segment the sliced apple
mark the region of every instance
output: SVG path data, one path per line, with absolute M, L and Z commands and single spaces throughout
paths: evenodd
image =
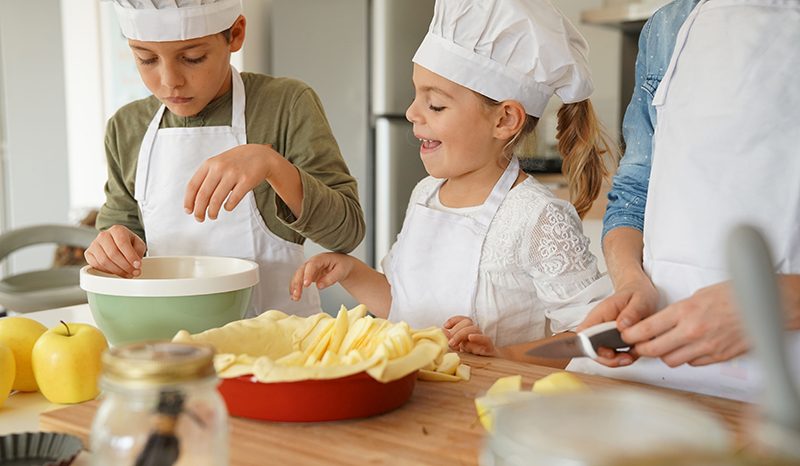
M 460 378 L 460 379 L 465 381 L 469 381 L 471 376 L 471 367 L 464 364 L 459 364 L 456 370 L 456 374 L 454 374 Z
M 436 369 L 436 373 L 437 372 L 450 375 L 455 375 L 457 368 L 460 363 L 460 359 L 457 353 L 446 353 L 443 357 L 443 359 Z
M 434 371 L 422 370 L 418 370 L 418 379 L 422 380 L 433 381 L 443 381 L 456 382 L 461 380 L 460 378 L 454 375 L 451 375 Z
M 555 372 L 534 382 L 532 391 L 544 395 L 554 395 L 574 392 L 591 391 L 587 384 L 569 372 Z
M 493 394 L 511 391 L 521 391 L 521 382 L 522 378 L 521 375 L 515 375 L 499 378 L 487 391 L 487 395 L 493 395 Z

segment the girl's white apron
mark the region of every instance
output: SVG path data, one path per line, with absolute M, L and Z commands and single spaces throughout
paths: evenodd
M 192 128 L 158 128 L 166 107 L 162 105 L 151 122 L 144 137 L 139 154 L 135 186 L 135 197 L 141 209 L 148 248 L 147 256 L 182 255 L 200 255 L 236 257 L 251 260 L 259 264 L 260 282 L 254 291 L 248 317 L 252 317 L 270 309 L 275 309 L 291 314 L 306 316 L 321 312 L 318 292 L 312 288 L 307 289 L 299 302 L 292 301 L 289 296 L 289 281 L 291 276 L 305 261 L 303 246 L 281 239 L 268 229 L 257 207 L 254 195 L 251 190 L 232 212 L 221 209 L 217 219 L 200 223 L 184 212 L 183 201 L 187 183 L 205 160 L 247 142 L 245 122 L 245 99 L 243 82 L 237 70 L 232 67 L 232 97 L 233 105 L 231 126 L 196 127 Z
M 644 227 L 644 267 L 660 294 L 659 308 L 689 297 L 697 290 L 728 279 L 724 254 L 726 237 L 735 226 L 745 222 L 759 227 L 766 235 L 776 261 L 776 272 L 800 274 L 800 89 L 797 79 L 800 74 L 800 0 L 704 0 L 696 7 L 679 32 L 676 47 L 663 81 L 659 86 L 653 101 L 658 113 Z M 567 369 L 571 369 L 737 399 L 752 399 L 759 389 L 761 375 L 755 360 L 745 356 L 727 362 L 695 368 L 685 364 L 672 370 L 659 359 L 642 358 L 628 368 L 609 369 L 585 358 L 574 360 Z M 795 368 L 800 364 L 800 342 L 795 332 L 789 332 Z
M 503 200 L 513 186 L 519 171 L 519 161 L 513 157 L 482 207 L 476 220 L 455 214 L 432 209 L 428 205 L 446 180 L 441 180 L 427 197 L 422 196 L 410 211 L 404 222 L 390 266 L 392 299 L 389 321 L 406 321 L 411 328 L 423 329 L 433 326 L 440 327 L 451 317 L 458 315 L 469 316 L 487 336 L 496 339 L 496 329 L 497 315 L 476 315 L 475 308 L 481 252 L 490 224 Z

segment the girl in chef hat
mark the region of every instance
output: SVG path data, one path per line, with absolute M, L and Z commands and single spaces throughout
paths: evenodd
M 413 329 L 443 325 L 453 348 L 485 355 L 513 357 L 506 347 L 574 329 L 595 304 L 612 292 L 610 280 L 598 271 L 596 259 L 589 251 L 580 220 L 597 196 L 606 170 L 604 155 L 611 153 L 612 143 L 604 136 L 588 98 L 593 90 L 586 42 L 576 29 L 548 0 L 437 0 L 429 31 L 413 59 L 416 96 L 406 114 L 422 144 L 419 153 L 430 176 L 419 183 L 413 191 L 401 233 L 382 264 L 383 275 L 352 256 L 328 253 L 315 256 L 294 274 L 290 290 L 294 298 L 315 281 L 319 290 L 337 282 L 377 316 L 408 323 Z M 513 151 L 522 138 L 532 132 L 554 92 L 565 102 L 558 113 L 558 144 L 573 203 L 563 201 L 521 170 Z
M 312 294 L 297 302 L 286 296 L 285 283 L 305 260 L 302 244 L 307 237 L 329 249 L 346 253 L 355 249 L 365 235 L 365 225 L 357 194 L 357 183 L 349 173 L 324 114 L 321 102 L 310 87 L 296 80 L 239 72 L 230 65 L 230 55 L 242 48 L 246 24 L 240 0 L 113 0 L 121 28 L 128 41 L 141 77 L 153 95 L 122 107 L 108 122 L 105 143 L 109 170 L 106 197 L 96 221 L 100 234 L 85 253 L 88 263 L 97 269 L 130 278 L 138 275 L 145 249 L 148 255 L 208 255 L 244 258 L 260 264 L 260 281 L 253 294 L 250 317 L 271 308 L 303 316 L 320 313 L 319 296 Z

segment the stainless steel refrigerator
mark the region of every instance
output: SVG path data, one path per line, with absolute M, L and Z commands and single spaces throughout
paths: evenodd
M 353 254 L 377 268 L 399 233 L 413 186 L 427 174 L 419 156 L 419 141 L 413 136 L 413 127 L 405 118 L 405 112 L 414 97 L 411 59 L 426 33 L 433 14 L 434 0 L 273 0 L 270 14 L 271 26 L 271 71 L 273 75 L 295 77 L 311 85 L 322 100 L 327 116 L 346 162 L 359 184 L 359 194 L 367 224 L 367 237 Z M 341 304 L 350 306 L 356 303 L 340 286 L 321 291 L 323 310 L 335 314 Z M 306 244 L 306 256 L 324 251 L 318 245 Z

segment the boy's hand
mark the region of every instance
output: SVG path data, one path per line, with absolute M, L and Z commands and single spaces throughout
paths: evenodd
M 292 277 L 290 283 L 290 295 L 292 300 L 297 301 L 301 298 L 303 288 L 311 286 L 316 281 L 317 289 L 321 290 L 338 282 L 347 278 L 353 266 L 353 260 L 352 256 L 338 253 L 323 253 L 312 257 L 295 272 Z
M 115 225 L 99 234 L 83 254 L 89 265 L 100 271 L 117 275 L 123 278 L 132 278 L 140 274 L 141 261 L 147 248 L 144 241 L 126 227 L 119 225 Z
M 450 347 L 459 351 L 471 353 L 483 356 L 504 357 L 500 348 L 495 346 L 490 338 L 482 333 L 469 317 L 463 316 L 454 316 L 447 320 L 444 325 L 444 332 L 449 341 Z
M 271 168 L 270 162 L 272 154 L 278 154 L 269 145 L 248 144 L 238 146 L 206 160 L 189 181 L 185 192 L 184 205 L 186 214 L 193 214 L 198 222 L 204 222 L 207 210 L 208 219 L 216 219 L 224 203 L 225 210 L 232 211 L 246 195 L 250 191 L 269 177 Z

